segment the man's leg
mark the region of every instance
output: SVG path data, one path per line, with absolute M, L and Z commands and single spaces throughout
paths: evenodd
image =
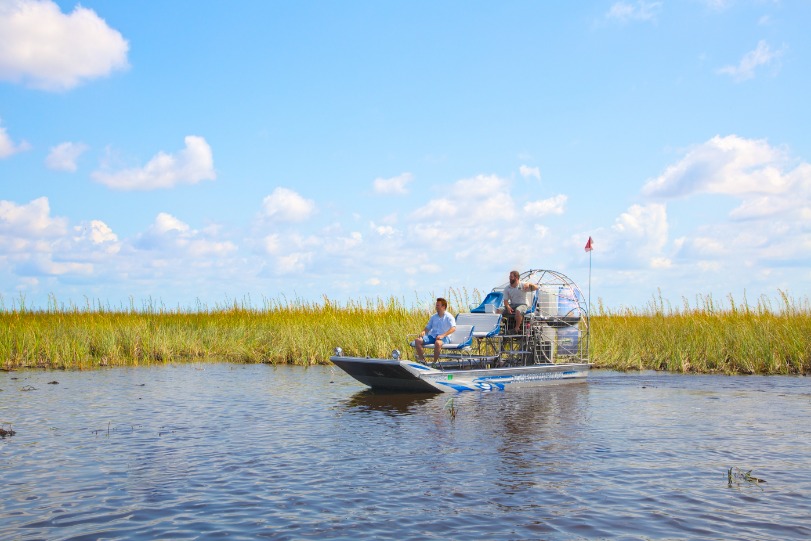
M 418 337 L 415 341 L 415 346 L 417 358 L 418 360 L 422 360 L 423 358 L 423 341 L 422 337 Z
M 440 351 L 442 347 L 443 343 L 441 339 L 436 339 L 434 343 L 434 363 L 437 363 L 439 359 Z

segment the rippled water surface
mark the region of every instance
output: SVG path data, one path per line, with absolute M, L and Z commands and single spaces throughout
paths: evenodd
M 0 372 L 0 426 L 17 434 L 0 439 L 0 538 L 5 539 L 576 539 L 806 539 L 811 537 L 811 388 L 808 378 L 688 376 L 594 372 L 586 382 L 504 392 L 439 395 L 373 394 L 335 368 L 207 364 L 76 372 Z M 748 471 L 767 482 L 758 484 L 742 477 Z M 729 484 L 728 468 L 741 470 Z

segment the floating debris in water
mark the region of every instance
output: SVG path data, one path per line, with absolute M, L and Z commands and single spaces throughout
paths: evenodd
M 449 415 L 451 419 L 455 419 L 457 412 L 456 407 L 455 409 L 454 400 L 452 396 L 451 398 L 449 398 L 445 405 L 445 407 L 448 411 Z
M 10 424 L 5 424 L 2 426 L 0 426 L 0 438 L 11 437 L 9 436 L 14 436 L 16 433 Z
M 744 471 L 736 467 L 728 468 L 728 485 L 730 488 L 734 486 L 739 488 L 743 483 L 747 483 L 760 486 L 759 485 L 767 481 L 751 475 L 752 470 Z
M 23 387 L 20 390 L 25 392 L 32 391 L 36 390 L 36 388 L 32 386 L 28 385 Z
M 59 382 L 55 380 L 47 383 L 47 384 L 51 385 L 55 385 L 59 384 Z

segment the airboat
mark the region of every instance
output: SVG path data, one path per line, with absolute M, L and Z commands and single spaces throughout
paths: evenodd
M 437 363 L 405 358 L 396 348 L 388 359 L 348 356 L 339 346 L 329 360 L 354 379 L 374 389 L 410 392 L 448 392 L 501 390 L 563 382 L 584 381 L 593 365 L 589 361 L 589 313 L 583 294 L 576 284 L 561 272 L 534 268 L 520 274 L 520 281 L 538 285 L 518 331 L 514 331 L 512 319 L 501 313 L 507 282 L 492 289 L 478 305 L 456 315 L 456 329 L 451 336 L 451 344 L 443 346 Z M 408 337 L 410 348 L 414 347 L 413 337 Z

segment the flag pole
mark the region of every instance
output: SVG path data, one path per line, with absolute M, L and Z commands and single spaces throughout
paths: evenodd
M 593 249 L 591 237 L 589 239 L 586 243 L 586 250 L 589 254 L 589 298 L 587 307 L 588 313 L 588 338 L 586 342 L 586 354 L 591 361 L 591 253 Z
M 588 292 L 588 308 L 589 314 L 591 314 L 590 299 L 591 282 L 592 268 L 592 252 L 590 249 L 589 254 L 589 269 Z

